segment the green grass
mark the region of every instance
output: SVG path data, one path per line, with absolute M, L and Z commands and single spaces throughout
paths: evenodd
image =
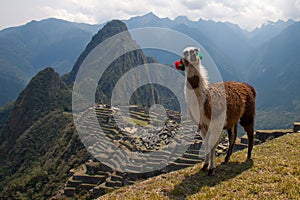
M 233 154 L 229 163 L 225 165 L 220 164 L 224 159 L 224 157 L 216 158 L 216 175 L 212 177 L 207 176 L 205 172 L 200 171 L 202 163 L 195 165 L 195 166 L 155 177 L 114 191 L 100 198 L 101 199 L 195 199 L 300 199 L 300 167 L 299 154 L 300 134 L 289 134 L 254 147 L 253 152 L 253 161 L 245 162 L 246 158 L 246 150 L 241 151 Z
M 149 126 L 148 122 L 146 121 L 141 120 L 134 118 L 124 117 L 124 116 L 122 117 L 124 121 L 126 121 L 131 124 L 134 125 L 139 125 L 143 127 L 148 126 Z

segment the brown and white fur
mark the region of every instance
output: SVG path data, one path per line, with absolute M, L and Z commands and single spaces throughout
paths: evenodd
M 209 84 L 206 69 L 201 64 L 201 60 L 198 55 L 200 49 L 193 47 L 189 47 L 185 49 L 184 48 L 182 60 L 185 66 L 185 75 L 186 79 L 185 90 L 185 96 L 189 115 L 199 128 L 200 133 L 202 137 L 206 155 L 202 170 L 207 170 L 209 167 L 208 174 L 213 175 L 215 167 L 214 162 L 215 149 L 223 129 L 227 129 L 229 140 L 229 146 L 224 163 L 229 161 L 237 135 L 237 124 L 239 120 L 242 126 L 247 133 L 249 143 L 247 159 L 251 159 L 251 154 L 253 146 L 254 134 L 255 98 L 256 94 L 255 89 L 251 86 L 249 84 L 231 81 Z

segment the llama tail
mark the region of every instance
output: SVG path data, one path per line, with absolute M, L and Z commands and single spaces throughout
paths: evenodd
M 256 90 L 253 88 L 255 87 L 253 87 L 250 85 L 249 85 L 255 99 L 256 95 Z
M 252 93 L 254 98 L 256 97 L 256 91 L 254 87 L 247 83 L 243 83 L 249 87 Z
M 256 107 L 255 104 L 256 91 L 255 90 L 252 86 L 246 83 L 244 83 L 248 88 L 249 94 L 248 92 L 247 98 L 246 101 L 247 101 L 244 114 L 243 115 L 240 120 L 240 124 L 245 128 L 252 128 L 252 130 L 254 125 L 255 107 Z M 251 91 L 252 94 L 250 94 Z

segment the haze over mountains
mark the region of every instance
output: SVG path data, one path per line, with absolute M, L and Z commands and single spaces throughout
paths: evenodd
M 208 52 L 215 62 L 224 80 L 236 80 L 249 82 L 255 86 L 258 92 L 258 109 L 272 111 L 280 107 L 280 111 L 288 111 L 298 106 L 298 90 L 299 80 L 296 74 L 299 70 L 299 62 L 297 58 L 300 44 L 299 35 L 300 30 L 299 23 L 292 20 L 268 23 L 250 32 L 241 29 L 235 24 L 201 20 L 197 21 L 191 21 L 183 16 L 171 20 L 167 18 L 159 18 L 152 13 L 136 17 L 124 21 L 129 29 L 145 27 L 159 27 L 168 28 L 179 31 L 191 37 L 201 44 Z M 1 85 L 0 92 L 0 105 L 3 105 L 9 101 L 15 99 L 31 78 L 40 70 L 48 66 L 52 66 L 61 75 L 68 73 L 93 34 L 97 32 L 103 25 L 93 25 L 73 23 L 57 19 L 47 19 L 38 22 L 33 21 L 23 26 L 11 28 L 0 31 L 0 68 L 1 72 L 0 81 Z M 145 50 L 146 54 L 165 64 L 172 64 L 178 56 L 155 50 Z
M 3 104 L 18 96 L 17 100 L 0 109 L 0 162 L 2 166 L 0 170 L 0 196 L 5 199 L 20 198 L 31 199 L 50 198 L 62 187 L 67 178 L 68 170 L 77 166 L 91 158 L 78 138 L 71 114 L 71 87 L 79 67 L 89 52 L 106 38 L 127 29 L 124 23 L 115 20 L 104 26 L 100 25 L 96 26 L 73 23 L 55 19 L 49 19 L 39 22 L 31 22 L 23 26 L 0 31 L 1 50 L 0 74 L 1 92 L 1 100 Z M 235 80 L 251 82 L 257 89 L 258 106 L 256 123 L 258 128 L 283 128 L 299 118 L 300 109 L 299 80 L 299 69 L 298 52 L 300 52 L 300 23 L 291 21 L 268 24 L 250 33 L 242 30 L 237 26 L 229 23 L 219 23 L 201 20 L 197 22 L 193 22 L 184 17 L 179 17 L 174 20 L 161 19 L 150 13 L 144 16 L 133 18 L 124 22 L 131 28 L 150 26 L 156 26 L 174 29 L 188 35 L 198 41 L 209 53 L 215 61 L 222 75 L 224 80 Z M 165 52 L 140 50 L 126 54 L 115 62 L 105 71 L 106 80 L 100 80 L 97 92 L 98 100 L 105 102 L 110 98 L 112 88 L 120 75 L 136 66 L 157 61 L 144 54 L 155 57 L 161 63 L 172 64 L 178 55 L 171 55 Z M 160 93 L 168 94 L 168 89 L 151 86 L 145 86 L 143 91 L 149 92 L 155 96 L 155 100 L 164 99 L 160 97 Z M 130 35 L 126 37 L 132 45 L 138 45 Z M 12 96 L 6 99 L 2 98 L 8 96 L 4 89 L 11 92 Z M 60 75 L 50 68 L 44 68 L 50 64 Z M 139 101 L 137 94 L 136 103 L 146 103 Z M 22 91 L 20 96 L 16 86 Z M 169 78 L 166 74 L 162 77 Z
M 0 163 L 2 167 L 0 170 L 0 198 L 9 199 L 16 199 L 20 198 L 33 199 L 49 198 L 56 194 L 66 181 L 70 169 L 75 167 L 92 158 L 84 147 L 79 138 L 73 121 L 71 110 L 72 98 L 71 100 L 72 87 L 78 70 L 78 65 L 74 64 L 72 71 L 61 78 L 52 68 L 45 68 L 32 78 L 30 82 L 14 102 L 7 106 L 0 109 Z M 145 55 L 140 49 L 128 53 L 115 60 L 107 69 L 104 73 L 105 80 L 100 80 L 98 90 L 96 94 L 102 103 L 109 103 L 107 99 L 109 98 L 112 92 L 113 86 L 121 75 L 134 67 L 151 62 L 156 62 Z M 126 26 L 122 21 L 114 20 L 107 24 L 93 36 L 91 40 L 78 58 L 76 63 L 82 63 L 88 53 L 104 40 L 116 34 L 127 30 Z M 152 100 L 139 92 L 149 93 L 159 95 L 159 92 L 167 93 L 163 88 L 147 85 L 139 91 L 136 91 L 132 98 L 135 104 L 153 103 L 151 102 L 143 102 L 140 100 Z M 121 44 L 137 46 L 135 42 L 128 32 L 123 39 L 126 39 Z M 113 45 L 109 48 L 114 49 Z
M 23 26 L 10 28 L 0 31 L 0 87 L 0 106 L 16 98 L 33 76 L 46 67 L 51 66 L 62 75 L 69 72 L 76 59 L 84 48 L 92 36 L 99 28 L 98 26 L 94 26 L 67 22 L 62 20 L 54 19 L 49 19 L 36 22 L 38 21 L 33 21 Z

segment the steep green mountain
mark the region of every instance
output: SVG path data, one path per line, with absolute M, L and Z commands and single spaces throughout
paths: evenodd
M 17 138 L 27 129 L 39 119 L 58 106 L 63 108 L 64 110 L 68 110 L 70 99 L 70 92 L 66 84 L 60 79 L 58 74 L 54 72 L 53 68 L 47 68 L 37 74 L 29 83 L 27 87 L 23 90 L 17 99 L 12 110 L 10 114 L 9 120 L 8 133 L 10 138 L 13 139 Z
M 71 91 L 67 85 L 52 68 L 46 68 L 33 77 L 26 88 L 22 92 L 14 103 L 0 110 L 0 120 L 2 128 L 0 135 L 1 140 L 0 145 L 0 165 L 2 166 L 0 170 L 0 199 L 34 199 L 49 198 L 59 194 L 58 192 L 66 181 L 68 175 L 68 171 L 84 162 L 92 157 L 87 152 L 81 142 L 77 134 L 70 109 L 71 103 Z M 125 72 L 138 65 L 147 63 L 153 60 L 144 55 L 142 51 L 138 50 L 126 54 L 115 61 L 108 67 L 99 83 L 99 95 L 108 98 L 111 94 L 111 90 L 115 81 Z M 144 103 L 145 98 L 147 104 L 154 99 L 145 97 L 151 94 L 157 99 L 166 94 L 171 93 L 167 89 L 160 86 L 150 85 L 146 85 L 134 93 L 132 99 L 133 103 Z M 116 20 L 109 23 L 94 36 L 88 46 L 91 47 L 91 44 L 96 44 L 98 38 L 108 38 L 111 33 L 117 33 L 123 30 L 127 30 L 126 24 Z M 129 34 L 125 36 L 130 42 L 134 42 L 131 38 Z M 167 102 L 171 99 L 164 98 Z M 8 121 L 5 120 L 8 115 Z M 134 43 L 131 45 L 138 45 Z M 67 77 L 72 74 L 64 76 Z
M 40 199 L 53 197 L 66 181 L 68 170 L 77 166 L 91 158 L 78 138 L 71 113 L 71 91 L 68 85 L 72 85 L 80 67 L 91 51 L 99 44 L 111 36 L 127 30 L 126 26 L 122 21 L 114 20 L 104 26 L 90 41 L 75 63 L 71 72 L 65 75 L 62 80 L 52 68 L 46 68 L 33 77 L 27 86 L 15 101 L 0 109 L 0 199 Z M 153 14 L 149 14 L 146 22 L 140 17 L 135 18 L 135 27 L 142 26 L 138 21 L 145 24 L 160 25 L 166 27 L 171 27 L 175 30 L 180 31 L 199 41 L 210 53 L 226 79 L 244 80 L 238 75 L 244 73 L 248 79 L 257 89 L 258 109 L 256 122 L 259 128 L 282 128 L 282 124 L 290 124 L 293 120 L 300 119 L 299 83 L 298 78 L 300 64 L 297 58 L 300 47 L 299 39 L 300 23 L 294 23 L 257 48 L 252 55 L 248 50 L 242 49 L 245 41 L 244 33 L 231 24 L 226 24 L 204 21 L 192 22 L 182 16 L 174 20 L 155 18 Z M 9 47 L 7 52 L 1 48 L 0 65 L 6 70 L 1 70 L 1 90 L 3 85 L 17 87 L 8 79 L 24 81 L 20 85 L 25 84 L 33 74 L 44 65 L 38 61 L 38 56 L 41 60 L 56 61 L 54 54 L 38 45 L 53 41 L 64 43 L 66 38 L 50 36 L 45 34 L 57 26 L 49 27 L 45 30 L 43 25 L 38 29 L 39 22 L 32 22 L 22 27 L 0 31 L 0 43 Z M 125 54 L 118 58 L 106 69 L 99 81 L 96 95 L 96 101 L 108 104 L 114 87 L 123 74 L 140 65 L 157 62 L 146 56 L 142 50 L 136 50 Z M 130 100 L 134 104 L 143 104 L 150 105 L 154 103 L 162 104 L 171 109 L 177 109 L 175 98 L 171 91 L 161 85 L 149 84 L 143 86 L 134 92 Z M 94 28 L 90 26 L 71 23 L 67 33 L 63 27 L 57 30 L 64 34 L 68 33 L 66 37 L 70 40 L 73 33 L 85 34 Z M 138 45 L 128 33 L 124 38 L 127 44 L 138 47 Z M 243 63 L 248 55 L 249 70 L 245 72 L 246 66 L 238 67 L 239 63 Z M 69 58 L 67 49 L 62 48 L 65 52 L 58 51 L 60 58 Z M 158 78 L 173 79 L 167 74 L 160 74 Z M 135 82 L 139 82 L 142 76 L 135 76 Z M 66 25 L 64 21 L 59 21 L 59 27 Z M 244 47 L 252 49 L 247 41 Z M 6 35 L 8 39 L 2 39 L 2 35 Z M 23 41 L 32 41 L 31 45 Z M 73 40 L 81 40 L 79 36 Z M 2 53 L 9 56 L 3 58 Z M 45 41 L 39 41 L 43 36 Z M 74 45 L 71 50 L 77 50 Z M 17 29 L 23 31 L 16 33 Z M 122 91 L 118 94 L 122 97 Z M 156 19 L 153 23 L 152 18 Z
M 121 31 L 117 28 L 109 33 L 96 34 L 92 40 L 90 38 L 101 25 L 97 26 L 67 22 L 62 20 L 52 19 L 38 21 L 33 21 L 23 26 L 7 29 L 0 31 L 0 106 L 15 98 L 25 86 L 33 75 L 46 66 L 52 66 L 61 74 L 69 71 L 73 65 L 72 72 L 62 78 L 70 85 L 75 79 L 75 76 L 79 67 L 90 51 L 96 46 L 110 36 Z M 264 83 L 265 78 L 259 80 L 262 73 L 262 69 L 269 68 L 269 63 L 279 59 L 289 59 L 284 65 L 293 60 L 294 56 L 290 59 L 285 55 L 292 55 L 299 50 L 290 48 L 288 43 L 280 45 L 278 41 L 281 41 L 281 35 L 296 22 L 290 20 L 286 22 L 280 21 L 273 23 L 269 23 L 251 32 L 247 32 L 241 29 L 236 25 L 229 23 L 225 23 L 202 20 L 192 21 L 182 15 L 172 20 L 165 18 L 160 18 L 151 13 L 142 16 L 138 16 L 124 21 L 130 29 L 153 26 L 157 27 L 170 28 L 181 32 L 193 38 L 203 45 L 214 60 L 223 76 L 223 80 L 233 80 L 246 81 L 254 83 L 260 91 L 271 90 L 276 83 L 272 84 L 272 80 L 279 80 L 273 78 L 269 84 Z M 172 65 L 174 60 L 178 59 L 178 55 L 173 55 L 157 50 L 143 50 L 144 53 L 136 52 L 134 56 L 130 55 L 126 55 L 115 62 L 112 66 L 119 65 L 126 60 L 127 66 L 123 66 L 121 71 L 115 74 L 114 67 L 108 68 L 105 75 L 109 81 L 100 80 L 102 87 L 98 88 L 97 98 L 108 101 L 111 90 L 119 77 L 133 67 L 142 64 L 155 61 L 146 57 L 146 55 L 154 57 L 161 63 Z M 283 97 L 285 94 L 273 101 L 269 101 L 273 96 L 266 93 L 261 94 L 270 98 L 258 96 L 258 103 L 260 108 L 267 107 L 273 108 L 284 105 L 289 104 Z M 282 83 L 278 88 L 291 88 L 288 83 L 292 84 L 297 83 L 297 76 L 282 75 L 281 82 L 285 77 L 289 76 L 289 80 Z M 272 58 L 273 50 L 280 49 L 286 49 L 282 54 L 274 59 Z M 90 40 L 89 44 L 76 61 L 78 56 L 88 42 Z M 282 68 L 274 71 L 278 72 L 283 69 L 292 68 L 293 64 L 291 66 Z M 280 71 L 281 74 L 292 73 Z M 276 46 L 272 45 L 278 40 Z M 289 71 L 295 70 L 293 69 L 286 69 Z M 277 106 L 279 99 L 281 103 Z M 129 57 L 132 61 L 127 61 Z M 290 36 L 297 38 L 296 33 L 295 36 Z
M 15 101 L 12 101 L 10 102 L 4 106 L 2 107 L 0 107 L 0 134 L 2 131 L 2 129 L 7 126 L 6 125 L 8 121 L 10 113 L 14 106 Z M 0 137 L 0 141 L 4 141 L 4 138 Z M 1 134 L 0 135 L 1 137 Z
M 70 71 L 77 58 L 78 58 L 71 73 L 74 81 L 74 73 L 86 56 L 89 51 L 98 43 L 90 44 L 79 58 L 78 56 L 93 35 L 102 25 L 92 25 L 69 22 L 52 18 L 40 21 L 33 21 L 23 26 L 11 28 L 0 31 L 0 86 L 0 106 L 3 105 L 16 97 L 32 77 L 40 70 L 48 66 L 52 66 L 60 74 L 64 74 Z M 157 27 L 168 28 L 180 31 L 194 38 L 206 48 L 217 64 L 225 80 L 233 79 L 238 80 L 244 80 L 247 75 L 247 70 L 253 61 L 250 57 L 255 47 L 261 46 L 264 42 L 268 42 L 271 38 L 275 37 L 295 21 L 290 20 L 286 22 L 280 21 L 273 23 L 269 23 L 251 32 L 244 31 L 236 25 L 230 23 L 226 23 L 202 20 L 192 21 L 184 16 L 180 16 L 172 20 L 168 18 L 160 18 L 152 13 L 145 14 L 147 15 L 134 17 L 128 20 L 124 20 L 129 29 L 147 27 Z M 147 55 L 155 57 L 161 63 L 172 65 L 174 60 L 179 56 L 163 52 L 144 50 Z M 98 37 L 98 42 L 103 40 Z M 68 83 L 73 82 L 68 79 Z
M 129 47 L 135 48 L 136 50 L 128 52 L 116 59 L 106 68 L 99 81 L 96 96 L 96 101 L 101 103 L 110 104 L 112 92 L 116 84 L 123 75 L 130 70 L 138 66 L 156 62 L 154 59 L 147 57 L 132 38 L 126 26 L 122 21 L 117 20 L 113 20 L 106 24 L 97 34 L 93 36 L 90 42 L 81 54 L 74 65 L 70 73 L 66 74 L 63 78 L 66 83 L 71 85 L 75 80 L 78 71 L 81 65 L 94 48 L 110 37 L 119 33 L 124 33 L 122 48 L 126 49 Z M 175 96 L 170 92 L 157 85 L 149 84 L 137 89 L 133 94 L 130 100 L 132 104 L 153 105 L 151 104 L 159 102 L 175 109 L 176 106 L 167 104 L 171 99 L 175 100 Z M 113 44 L 107 47 L 107 52 L 113 52 L 110 56 L 114 56 L 113 53 L 117 50 Z M 143 76 L 139 74 L 134 77 L 134 82 L 137 84 L 143 80 Z M 122 94 L 127 93 L 127 88 L 125 85 L 118 93 L 119 98 L 122 98 Z M 99 67 L 107 67 L 100 64 L 99 62 Z
M 34 21 L 22 26 L 5 29 L 0 32 L 0 95 L 0 106 L 1 106 L 17 97 L 32 77 L 39 71 L 48 66 L 53 66 L 55 70 L 62 74 L 68 72 L 71 68 L 76 59 L 88 41 L 88 40 L 99 27 L 90 25 L 67 22 L 67 21 L 50 18 L 42 21 Z
M 0 149 L 0 162 L 1 166 L 0 173 L 0 199 L 34 199 L 49 198 L 54 195 L 66 180 L 68 170 L 73 167 L 78 165 L 86 159 L 88 155 L 77 135 L 73 122 L 72 114 L 68 112 L 71 100 L 71 92 L 55 71 L 51 68 L 46 68 L 35 76 L 30 82 L 17 99 L 12 109 L 6 109 L 10 114 L 9 120 L 0 134 L 1 138 Z
M 122 22 L 115 20 L 111 21 L 113 22 L 107 24 L 95 34 L 87 45 L 84 50 L 77 59 L 70 73 L 66 74 L 63 78 L 66 83 L 70 84 L 75 81 L 76 76 L 79 69 L 84 60 L 93 49 L 102 42 L 112 36 L 127 30 L 127 27 Z

